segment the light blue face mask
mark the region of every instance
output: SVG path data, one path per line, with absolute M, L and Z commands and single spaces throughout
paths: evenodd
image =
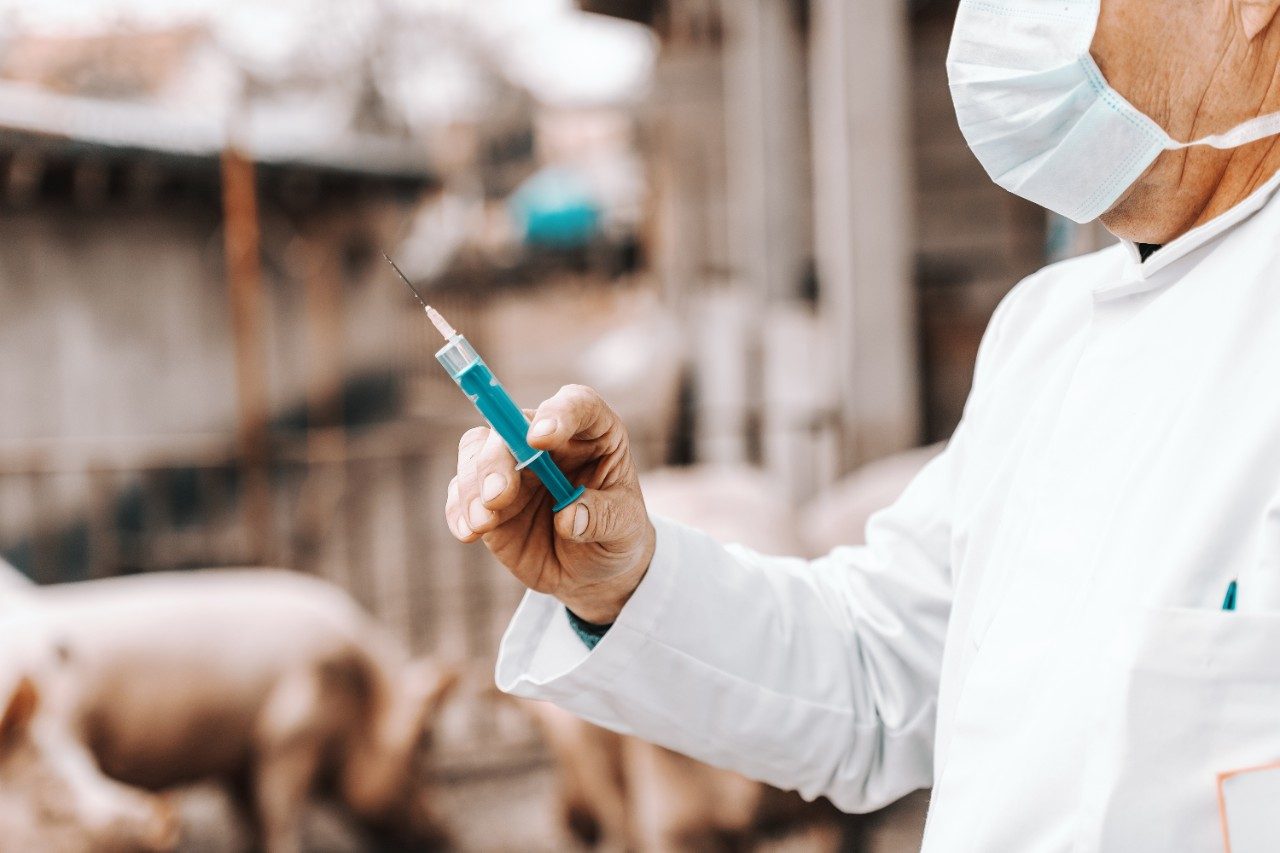
M 1229 131 L 1188 142 L 1174 141 L 1163 129 L 1109 86 L 1089 52 L 1099 15 L 1099 0 L 961 0 L 946 64 L 958 121 L 966 141 L 993 180 L 1005 189 L 1080 223 L 1091 221 L 1110 209 L 1162 151 L 1204 145 L 1227 150 L 1280 133 L 1280 112 L 1255 118 Z

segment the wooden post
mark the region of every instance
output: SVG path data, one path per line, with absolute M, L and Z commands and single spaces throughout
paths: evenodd
M 907 115 L 909 69 L 906 56 L 905 5 L 899 0 L 812 0 L 810 28 L 810 74 L 815 252 L 822 315 L 828 326 L 836 374 L 843 471 L 916 443 L 919 437 L 919 403 L 912 253 L 913 234 L 910 215 L 912 192 Z
M 253 163 L 233 146 L 227 146 L 222 155 L 222 178 L 226 269 L 234 346 L 238 400 L 238 438 L 241 458 L 242 508 L 252 559 L 264 563 L 272 561 L 273 510 L 268 465 L 269 407 L 263 333 L 263 302 L 259 242 L 259 224 Z

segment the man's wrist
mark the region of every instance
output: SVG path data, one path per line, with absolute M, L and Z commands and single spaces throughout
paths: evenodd
M 560 601 L 581 620 L 596 625 L 610 625 L 616 621 L 622 610 L 642 581 L 652 561 L 656 546 L 656 532 L 650 523 L 647 532 L 647 543 L 641 557 L 634 568 L 582 590 L 572 596 L 558 596 Z
M 600 585 L 585 591 L 581 595 L 561 598 L 561 602 L 579 618 L 589 623 L 599 625 L 609 625 L 616 621 L 623 608 L 643 579 L 648 567 L 647 561 L 638 571 L 632 571 L 612 578 Z

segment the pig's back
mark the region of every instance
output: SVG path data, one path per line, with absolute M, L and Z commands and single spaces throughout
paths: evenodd
M 71 703 L 109 774 L 150 788 L 235 770 L 247 758 L 255 722 L 271 691 L 285 675 L 331 662 L 356 660 L 370 667 L 383 652 L 377 628 L 344 591 L 314 578 L 278 570 L 252 569 L 159 573 L 43 588 L 40 593 L 56 634 L 67 644 L 75 678 Z

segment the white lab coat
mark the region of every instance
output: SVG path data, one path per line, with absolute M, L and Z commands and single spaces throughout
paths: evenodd
M 657 550 L 648 574 L 604 640 L 589 654 L 552 598 L 528 594 L 505 636 L 496 675 L 503 690 L 549 700 L 599 723 L 854 811 L 874 809 L 918 787 L 935 787 L 924 845 L 927 851 L 1119 851 L 1207 851 L 1223 849 L 1216 791 L 1218 772 L 1280 760 L 1280 206 L 1278 177 L 1244 203 L 1142 261 L 1126 243 L 1047 268 L 1018 285 L 999 308 L 984 339 L 964 420 L 944 453 L 926 467 L 894 506 L 872 517 L 865 547 L 841 548 L 816 561 L 767 558 L 659 518 Z M 1239 577 L 1239 612 L 1220 610 L 1228 582 Z

